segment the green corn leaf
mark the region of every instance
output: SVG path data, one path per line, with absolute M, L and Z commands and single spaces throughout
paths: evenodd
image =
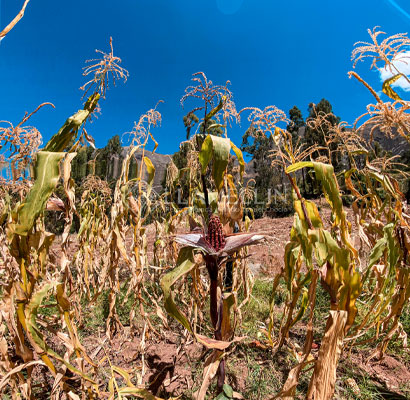
M 240 177 L 242 180 L 244 172 L 245 168 L 245 164 L 242 152 L 232 141 L 230 143 L 231 147 L 235 154 L 238 160 L 239 165 L 240 169 Z
M 376 180 L 381 184 L 383 185 L 384 189 L 392 195 L 395 199 L 400 200 L 403 195 L 401 194 L 400 190 L 397 190 L 388 176 L 375 171 L 371 171 L 370 173 L 369 171 L 369 176 Z
M 301 246 L 297 244 L 294 240 L 286 244 L 285 249 L 284 261 L 285 265 L 285 278 L 288 290 L 291 296 L 292 294 L 293 288 L 292 284 L 295 276 L 295 267 L 300 255 L 301 250 Z
M 395 82 L 402 77 L 402 74 L 398 74 L 384 81 L 382 88 L 383 93 L 385 94 L 392 99 L 398 101 L 398 100 L 402 100 L 398 94 L 392 89 L 391 85 Z
M 369 259 L 369 263 L 368 268 L 370 268 L 376 264 L 379 261 L 383 254 L 385 250 L 387 245 L 387 240 L 385 236 L 377 241 L 370 254 Z
M 291 173 L 306 167 L 313 167 L 313 162 L 307 161 L 302 161 L 304 162 L 300 162 L 293 164 L 286 168 L 286 173 Z
M 147 182 L 150 188 L 151 188 L 154 180 L 155 174 L 155 168 L 152 162 L 148 157 L 144 157 L 143 160 L 147 169 L 148 174 L 148 178 Z
M 45 151 L 56 152 L 60 152 L 64 150 L 69 144 L 73 138 L 77 136 L 78 129 L 86 120 L 94 110 L 97 105 L 100 95 L 98 94 L 94 94 L 89 97 L 86 103 L 83 110 L 80 110 L 68 119 L 60 129 L 50 140 L 47 144 L 44 149 Z
M 189 247 L 183 247 L 178 256 L 177 264 L 175 268 L 162 277 L 160 284 L 164 294 L 164 298 L 165 308 L 167 312 L 184 326 L 188 331 L 193 332 L 192 328 L 187 318 L 179 309 L 173 300 L 172 287 L 174 283 L 184 275 L 191 271 L 195 265 L 193 254 L 193 249 Z
M 141 398 L 145 400 L 163 400 L 163 399 L 156 396 L 155 396 L 146 389 L 133 386 L 127 386 L 129 387 L 124 387 L 119 389 L 119 394 L 125 396 L 134 396 L 138 398 Z
M 227 395 L 226 396 L 230 398 L 231 399 L 233 395 L 233 391 L 232 386 L 228 385 L 225 383 L 222 387 L 223 392 Z
M 342 201 L 339 193 L 339 189 L 336 178 L 334 174 L 334 170 L 332 165 L 316 162 L 305 161 L 303 162 L 299 162 L 288 167 L 286 170 L 287 173 L 290 173 L 306 167 L 313 167 L 316 175 L 317 179 L 321 181 L 327 201 L 329 202 L 332 208 L 336 215 L 340 218 L 343 210 Z
M 347 318 L 346 329 L 347 331 L 353 324 L 358 310 L 355 303 L 361 292 L 362 285 L 361 284 L 361 275 L 356 271 L 351 274 L 344 274 L 344 281 L 342 287 L 340 288 L 339 309 L 346 310 L 348 314 Z
M 195 193 L 194 202 L 195 206 L 201 208 L 205 209 L 205 200 L 203 192 L 197 192 Z M 218 193 L 213 191 L 214 192 L 208 192 L 208 197 L 210 205 L 212 210 L 216 210 L 217 208 Z
M 304 200 L 305 209 L 309 218 L 311 221 L 314 228 L 321 228 L 323 227 L 323 223 L 316 205 L 314 202 L 308 200 Z M 294 200 L 294 207 L 299 217 L 303 222 L 306 232 L 308 228 L 308 224 L 305 220 L 305 216 L 303 211 L 302 204 L 300 200 L 296 200 L 295 202 Z
M 227 396 L 225 392 L 224 391 L 220 393 L 215 399 L 216 400 L 229 400 L 232 398 L 228 396 Z
M 384 231 L 387 242 L 388 253 L 389 275 L 394 276 L 400 256 L 400 246 L 395 239 L 394 234 L 395 224 L 391 223 L 384 227 Z
M 208 135 L 202 144 L 201 150 L 199 154 L 199 161 L 202 167 L 201 172 L 204 175 L 206 172 L 206 170 L 210 161 L 212 157 L 213 151 L 213 144 L 212 140 L 211 135 Z
M 301 301 L 300 308 L 296 316 L 293 320 L 290 326 L 291 327 L 292 327 L 302 318 L 306 311 L 308 306 L 308 290 L 305 288 L 303 288 L 302 291 L 302 297 Z
M 62 363 L 72 372 L 80 376 L 84 379 L 92 383 L 96 383 L 88 376 L 79 370 L 50 348 L 49 348 L 44 339 L 44 337 L 37 324 L 37 316 L 38 310 L 44 298 L 52 288 L 53 289 L 57 286 L 57 282 L 48 282 L 34 292 L 26 309 L 26 317 L 25 321 L 30 341 L 38 354 L 45 353 L 42 358 L 50 369 L 55 367 L 49 362 L 48 356 L 58 360 Z
M 215 400 L 231 400 L 229 399 L 231 398 L 227 397 L 226 396 L 223 392 L 219 394 L 218 397 L 217 396 Z
M 35 169 L 36 180 L 22 206 L 18 211 L 18 222 L 14 229 L 14 233 L 21 235 L 27 235 L 28 231 L 32 228 L 37 217 L 43 211 L 47 201 L 57 185 L 60 174 L 59 168 L 59 164 L 66 153 L 61 153 L 42 151 L 37 154 L 37 159 Z
M 223 177 L 229 160 L 230 144 L 230 140 L 226 138 L 222 138 L 215 136 L 211 135 L 213 143 L 213 177 L 218 191 L 222 189 L 223 183 Z
M 221 99 L 218 105 L 207 114 L 206 113 L 205 120 L 207 121 L 214 117 L 222 108 L 223 106 L 223 99 Z
M 229 139 L 216 136 L 212 135 L 208 135 L 204 141 L 201 150 L 199 154 L 199 160 L 201 164 L 202 170 L 202 174 L 205 174 L 208 166 L 211 159 L 213 160 L 213 169 L 212 173 L 214 181 L 218 191 L 222 188 L 223 184 L 223 178 L 229 159 L 229 155 L 231 148 L 231 143 Z
M 332 207 L 332 210 L 338 219 L 339 221 L 335 221 L 337 225 L 340 221 L 345 221 L 346 217 L 343 208 L 342 198 L 341 198 L 337 181 L 334 171 L 333 166 L 329 164 L 314 162 L 313 165 L 315 172 L 317 178 L 321 181 L 324 192 L 326 199 Z
M 357 251 L 350 242 L 349 237 L 349 224 L 346 217 L 346 213 L 343 209 L 343 205 L 336 177 L 334 173 L 334 169 L 332 165 L 318 162 L 299 162 L 288 167 L 286 171 L 288 173 L 294 172 L 305 167 L 313 167 L 315 172 L 316 178 L 321 182 L 324 194 L 327 201 L 330 205 L 335 218 L 334 224 L 339 226 L 341 231 L 341 238 L 343 242 L 349 249 L 353 253 L 355 258 L 359 257 Z
M 293 226 L 291 232 L 291 239 L 299 244 L 301 248 L 306 264 L 310 267 L 312 264 L 312 252 L 313 250 L 312 245 L 308 239 L 308 227 L 306 222 L 302 211 L 300 215 L 296 212 Z M 295 210 L 298 210 L 298 202 L 295 202 Z
M 134 386 L 132 382 L 131 383 L 131 378 L 128 372 L 125 370 L 121 368 L 116 366 L 112 366 L 112 370 L 114 371 L 123 377 L 125 382 L 129 387 L 133 387 Z

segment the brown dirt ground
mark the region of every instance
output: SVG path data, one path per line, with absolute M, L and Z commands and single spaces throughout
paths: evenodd
M 379 383 L 390 391 L 400 393 L 402 388 L 409 385 L 410 381 L 410 371 L 406 366 L 395 358 L 389 355 L 385 355 L 382 360 L 370 359 L 366 353 L 358 353 L 351 356 L 351 360 L 371 377 L 372 380 Z
M 256 274 L 261 273 L 265 275 L 272 275 L 280 271 L 284 266 L 284 258 L 285 244 L 289 241 L 290 231 L 293 224 L 294 215 L 282 218 L 270 218 L 266 217 L 255 220 L 252 224 L 250 230 L 253 232 L 261 231 L 269 235 L 269 244 L 261 244 L 254 246 L 250 249 L 250 256 L 249 261 L 251 268 Z M 330 228 L 330 208 L 326 202 L 322 199 L 315 202 L 319 209 L 324 224 L 326 228 Z M 351 223 L 352 229 L 351 239 L 355 246 L 359 247 L 359 241 L 353 218 L 353 213 L 351 209 L 345 208 L 347 215 L 347 220 Z
M 180 346 L 181 339 L 179 335 L 171 331 L 163 332 L 163 339 L 159 342 L 154 339 L 141 345 L 139 332 L 134 332 L 127 326 L 124 330 L 116 335 L 110 344 L 107 339 L 103 339 L 103 332 L 84 338 L 84 344 L 90 355 L 94 356 L 97 360 L 102 359 L 107 351 L 112 363 L 120 367 L 143 375 L 142 382 L 155 394 L 178 396 L 191 389 L 200 382 L 201 377 L 195 374 L 195 366 L 202 363 L 206 356 L 202 346 L 191 341 L 188 345 Z M 262 231 L 270 236 L 269 244 L 260 244 L 252 247 L 250 251 L 249 263 L 255 275 L 261 275 L 265 277 L 272 277 L 283 268 L 284 249 L 293 223 L 293 216 L 274 219 L 265 217 L 252 222 L 251 232 Z M 365 372 L 374 380 L 390 390 L 399 392 L 400 387 L 410 382 L 410 372 L 406 366 L 396 359 L 388 355 L 382 361 L 372 360 L 367 362 L 365 354 L 358 353 L 351 356 L 351 362 L 361 370 Z M 248 366 L 245 359 L 237 359 L 237 369 L 240 373 L 229 377 L 236 390 L 243 391 L 248 377 Z M 152 252 L 155 235 L 155 228 L 150 224 L 147 228 L 148 244 L 148 259 L 152 259 Z M 317 203 L 320 208 L 320 212 L 326 225 L 330 226 L 330 210 L 323 200 Z M 358 236 L 354 226 L 352 213 L 351 209 L 346 209 L 349 220 L 352 224 L 352 241 L 358 246 Z M 76 242 L 71 240 L 70 253 L 74 253 L 77 248 Z M 147 371 L 141 371 L 142 359 L 142 353 L 145 360 Z

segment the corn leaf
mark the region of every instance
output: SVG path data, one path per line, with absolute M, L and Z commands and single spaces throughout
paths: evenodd
M 230 145 L 231 143 L 231 147 L 235 154 L 238 160 L 239 165 L 240 169 L 240 177 L 242 180 L 245 169 L 245 164 L 242 152 L 231 140 Z
M 44 298 L 52 288 L 57 287 L 57 282 L 48 282 L 41 287 L 35 292 L 33 294 L 30 302 L 27 307 L 25 319 L 25 323 L 27 327 L 27 333 L 31 344 L 39 355 L 40 354 L 43 361 L 49 368 L 54 375 L 56 370 L 49 357 L 50 356 L 64 364 L 70 371 L 80 376 L 84 379 L 92 383 L 96 383 L 92 379 L 68 362 L 61 356 L 50 348 L 49 348 L 44 339 L 44 337 L 36 323 L 38 310 Z
M 377 263 L 384 253 L 385 250 L 387 246 L 387 240 L 385 236 L 377 241 L 370 254 L 368 268 L 370 268 Z
M 21 235 L 27 235 L 28 231 L 32 228 L 37 217 L 43 211 L 47 201 L 57 185 L 60 173 L 59 168 L 59 164 L 66 153 L 59 153 L 42 151 L 37 154 L 37 159 L 35 169 L 36 180 L 22 206 L 18 212 L 18 222 L 14 229 L 14 233 Z
M 203 375 L 203 379 L 201 387 L 196 398 L 198 400 L 204 400 L 209 386 L 212 380 L 215 376 L 217 372 L 220 362 L 223 356 L 223 352 L 218 350 L 214 350 L 211 354 L 206 360 Z
M 68 146 L 72 139 L 76 137 L 78 132 L 78 128 L 83 124 L 94 110 L 97 105 L 100 95 L 98 94 L 94 94 L 89 97 L 85 105 L 84 109 L 80 110 L 69 118 L 68 118 L 64 124 L 60 129 L 50 140 L 45 147 L 43 151 L 58 152 L 62 152 Z
M 207 121 L 214 117 L 222 108 L 223 106 L 223 99 L 221 99 L 217 106 L 208 113 L 206 114 L 205 119 Z
M 229 155 L 231 148 L 231 143 L 229 139 L 216 136 L 212 135 L 208 135 L 204 141 L 201 150 L 199 154 L 199 160 L 201 164 L 202 168 L 202 174 L 205 174 L 208 166 L 211 159 L 213 160 L 213 169 L 212 173 L 214 181 L 218 191 L 222 188 L 223 184 L 223 178 L 229 159 Z
M 155 174 L 155 167 L 152 162 L 148 157 L 144 157 L 143 160 L 147 169 L 148 174 L 147 185 L 148 183 L 148 188 L 147 195 L 149 195 L 154 180 Z
M 201 165 L 201 174 L 205 174 L 209 163 L 212 157 L 213 151 L 213 144 L 212 140 L 211 135 L 208 135 L 205 139 L 203 143 L 202 142 L 201 150 L 198 156 L 199 157 L 199 161 Z
M 193 254 L 193 249 L 189 247 L 183 247 L 179 253 L 177 263 L 175 268 L 162 277 L 161 281 L 161 285 L 164 295 L 164 305 L 167 312 L 184 326 L 188 331 L 193 332 L 192 328 L 187 318 L 179 309 L 173 300 L 172 287 L 174 283 L 184 275 L 191 271 L 195 265 Z
M 389 78 L 383 82 L 382 89 L 383 93 L 385 94 L 392 99 L 397 101 L 402 100 L 398 94 L 392 89 L 391 85 L 395 82 L 402 77 L 402 74 L 397 74 L 390 78 Z
M 195 264 L 193 257 L 193 247 L 183 247 L 179 253 L 176 267 L 162 277 L 160 284 L 164 294 L 164 306 L 167 312 L 180 323 L 190 332 L 195 336 L 196 340 L 208 348 L 212 349 L 223 350 L 230 346 L 234 342 L 242 340 L 242 338 L 236 338 L 232 341 L 229 342 L 220 340 L 212 339 L 200 334 L 195 334 L 188 319 L 177 306 L 173 298 L 172 287 L 176 281 L 189 272 L 194 268 Z M 229 306 L 231 300 L 228 300 L 227 306 Z
M 313 167 L 313 162 L 307 161 L 302 161 L 304 162 L 300 162 L 293 164 L 286 168 L 286 173 L 290 173 L 295 172 L 303 168 L 308 167 Z
M 290 326 L 291 327 L 295 325 L 301 319 L 305 313 L 307 309 L 308 303 L 308 298 L 309 300 L 308 294 L 308 290 L 305 288 L 303 288 L 302 291 L 302 297 L 301 301 L 300 308 L 297 315 L 296 316 L 293 320 Z

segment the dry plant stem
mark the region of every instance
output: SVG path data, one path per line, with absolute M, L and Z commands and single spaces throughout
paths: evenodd
M 205 205 L 208 214 L 208 218 L 212 217 L 211 216 L 211 210 L 209 202 L 208 191 L 206 185 L 206 179 L 204 174 L 201 174 L 201 180 L 202 182 L 204 195 Z
M 22 120 L 15 128 L 17 128 L 24 124 L 25 123 L 36 113 L 43 107 L 47 105 L 49 105 L 54 108 L 55 108 L 54 104 L 53 104 L 49 102 L 45 102 L 41 104 L 34 110 L 34 111 L 29 114 L 27 112 L 26 114 Z
M 212 217 L 211 216 L 211 211 L 209 201 L 208 192 L 206 184 L 206 180 L 205 175 L 201 173 L 201 180 L 203 188 L 204 198 L 205 202 L 205 206 L 208 214 L 208 218 Z M 204 132 L 206 135 L 206 131 L 207 117 L 206 119 L 207 113 L 207 103 L 205 103 L 205 109 L 204 114 L 205 112 L 204 119 Z M 196 150 L 200 151 L 200 147 L 199 138 L 197 135 L 197 143 L 198 149 Z
M 382 103 L 381 99 L 371 86 L 359 76 L 356 72 L 352 71 L 350 71 L 349 74 L 349 76 L 353 76 L 367 88 L 375 98 L 378 103 Z
M 5 37 L 24 16 L 25 10 L 30 0 L 25 0 L 25 1 L 22 8 L 15 18 L 0 32 L 0 41 Z
M 285 172 L 285 173 L 289 180 L 298 198 L 301 202 L 302 209 L 304 214 L 304 216 L 308 224 L 309 228 L 310 229 L 314 229 L 313 225 L 308 215 L 304 201 L 304 199 L 301 195 L 299 189 L 291 175 Z
M 324 336 L 322 340 L 318 358 L 315 364 L 314 371 L 310 382 L 306 399 L 309 400 L 331 400 L 334 394 L 336 379 L 336 368 L 342 351 L 344 335 L 344 330 L 347 319 L 347 311 L 341 311 L 331 310 L 327 322 Z
M 205 256 L 205 260 L 210 279 L 210 314 L 211 320 L 214 330 L 214 335 L 216 340 L 222 340 L 221 326 L 223 315 L 223 300 L 221 299 L 222 304 L 218 305 L 218 259 L 212 256 Z M 218 380 L 217 385 L 218 389 L 218 393 L 222 391 L 222 389 L 225 379 L 225 361 L 226 360 L 222 359 L 219 366 L 218 371 Z
M 210 278 L 210 315 L 212 324 L 215 329 L 217 325 L 218 319 L 218 303 L 217 299 L 218 277 L 218 271 L 217 260 L 212 256 L 206 256 L 205 259 L 206 265 Z
M 221 325 L 223 315 L 223 304 L 218 311 L 218 259 L 208 255 L 205 259 L 207 268 L 210 278 L 210 311 L 211 321 L 215 331 L 215 339 L 222 340 Z M 222 359 L 218 368 L 218 379 L 217 383 L 218 393 L 222 392 L 222 388 L 225 380 L 225 360 Z M 201 173 L 201 178 L 203 189 L 206 211 L 210 220 L 212 212 L 210 207 L 205 175 Z M 204 130 L 206 134 L 207 110 L 207 102 L 205 105 Z M 199 142 L 197 136 L 198 152 L 199 150 Z
M 310 362 L 308 359 L 311 352 L 313 341 L 313 327 L 314 311 L 316 299 L 316 291 L 318 279 L 318 271 L 313 271 L 312 276 L 312 280 L 309 289 L 310 316 L 306 328 L 307 332 L 305 337 L 305 341 L 303 349 L 303 359 L 289 372 L 288 377 L 280 393 L 268 400 L 273 400 L 279 398 L 283 400 L 291 400 L 295 399 L 296 387 L 299 381 L 301 372 Z
M 221 295 L 221 298 L 219 303 L 218 312 L 218 321 L 217 326 L 215 332 L 215 338 L 218 340 L 223 340 L 221 327 L 223 318 L 223 309 L 224 311 L 223 302 L 223 295 Z M 222 392 L 224 383 L 225 383 L 225 358 L 222 358 L 218 368 L 218 379 L 217 384 L 218 392 Z

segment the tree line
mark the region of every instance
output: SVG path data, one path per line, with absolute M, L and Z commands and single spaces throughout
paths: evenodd
M 276 145 L 273 136 L 267 136 L 252 126 L 243 134 L 241 149 L 247 156 L 247 161 L 252 163 L 254 181 L 250 183 L 254 191 L 254 197 L 249 206 L 254 210 L 256 217 L 267 215 L 274 217 L 289 215 L 293 212 L 293 205 L 291 190 L 286 190 L 284 172 L 273 162 L 272 154 Z M 319 103 L 309 103 L 306 120 L 298 106 L 293 106 L 288 112 L 288 123 L 286 129 L 292 136 L 292 144 L 302 152 L 314 145 L 318 146 L 318 150 L 310 156 L 315 159 L 325 156 L 324 152 L 331 150 L 330 159 L 337 175 L 349 161 L 344 159 L 343 152 L 338 148 L 339 142 L 335 140 L 333 130 L 341 123 L 341 118 L 336 115 L 331 104 L 327 99 L 323 98 Z M 115 169 L 121 166 L 123 149 L 120 138 L 117 134 L 110 139 L 105 147 L 100 149 L 95 149 L 89 146 L 81 147 L 72 163 L 72 176 L 79 192 L 84 178 L 90 175 L 94 175 L 107 182 L 112 189 L 118 177 Z M 302 169 L 299 176 L 302 195 L 307 198 L 315 198 L 321 195 L 320 188 L 315 179 L 314 175 Z M 183 142 L 180 149 L 171 157 L 174 164 L 180 171 L 187 167 L 187 156 L 189 149 L 187 142 Z M 195 114 L 190 113 L 183 117 L 183 121 L 188 139 L 192 133 L 198 119 Z M 177 185 L 180 190 L 179 197 L 184 196 L 187 192 L 188 179 L 181 173 Z M 205 133 L 219 136 L 223 136 L 223 130 L 211 120 Z M 389 155 L 389 151 L 383 148 L 381 144 L 376 141 L 373 146 L 373 157 L 379 157 L 383 155 Z M 410 171 L 410 150 L 401 154 L 400 160 L 403 170 Z M 341 188 L 346 192 L 342 199 L 349 205 L 349 194 L 342 175 L 338 175 Z M 135 173 L 136 159 L 131 162 L 130 174 Z M 163 191 L 167 191 L 166 173 L 162 181 Z M 409 182 L 407 181 L 405 191 L 410 201 Z

